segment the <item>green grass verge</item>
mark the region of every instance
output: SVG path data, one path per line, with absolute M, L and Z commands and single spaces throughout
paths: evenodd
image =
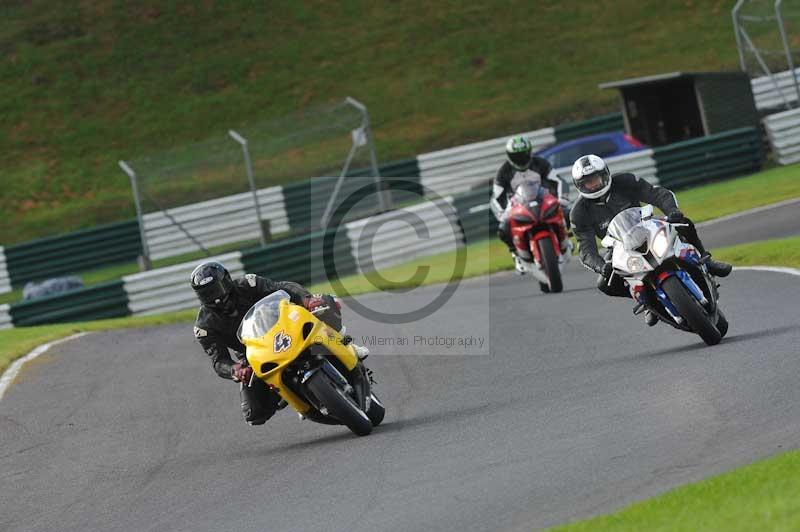
M 677 192 L 679 204 L 684 213 L 696 222 L 700 222 L 793 198 L 800 198 L 800 167 L 794 165 L 775 168 L 748 176 L 697 187 Z
M 537 1 L 533 17 L 530 2 L 515 0 L 507 3 L 409 0 L 405 2 L 348 1 L 334 9 L 321 1 L 227 2 L 116 2 L 109 0 L 78 2 L 29 1 L 2 2 L 0 33 L 0 109 L 6 134 L 0 136 L 4 192 L 0 199 L 0 219 L 15 221 L 0 225 L 0 242 L 7 245 L 58 232 L 134 217 L 129 181 L 116 163 L 209 138 L 220 139 L 206 154 L 222 153 L 242 169 L 236 148 L 225 132 L 352 95 L 369 108 L 380 161 L 389 161 L 433 150 L 619 110 L 617 91 L 597 89 L 598 82 L 672 71 L 711 71 L 737 68 L 737 56 L 731 33 L 728 3 L 717 0 L 696 0 L 692 2 L 547 0 Z M 285 159 L 296 166 L 296 178 L 308 178 L 316 165 L 300 141 Z M 260 172 L 263 154 L 253 156 L 259 181 L 271 179 L 268 171 Z M 243 174 L 229 171 L 227 178 L 244 186 Z M 582 28 L 579 40 L 571 28 Z M 347 148 L 336 156 L 343 161 Z
M 800 268 L 800 237 L 790 237 L 781 239 L 768 240 L 743 244 L 714 250 L 714 257 L 738 266 L 762 265 Z
M 681 487 L 657 497 L 631 505 L 616 513 L 553 528 L 551 532 L 662 531 L 761 531 L 800 530 L 800 514 L 798 510 L 797 495 L 800 491 L 800 451 L 792 451 L 700 482 Z

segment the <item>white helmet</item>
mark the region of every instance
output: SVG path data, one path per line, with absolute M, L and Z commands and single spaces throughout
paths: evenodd
M 607 194 L 611 186 L 611 176 L 608 167 L 602 158 L 592 154 L 581 157 L 574 162 L 572 169 L 572 178 L 576 188 L 581 196 L 588 199 L 597 199 Z

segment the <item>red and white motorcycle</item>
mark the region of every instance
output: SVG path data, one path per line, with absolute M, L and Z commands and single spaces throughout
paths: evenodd
M 530 274 L 539 281 L 542 292 L 559 292 L 563 291 L 562 272 L 571 254 L 572 245 L 568 235 L 565 216 L 558 198 L 537 182 L 533 181 L 523 181 L 516 186 L 513 196 L 509 200 L 509 219 L 511 236 L 516 249 L 514 260 L 517 271 L 522 274 Z

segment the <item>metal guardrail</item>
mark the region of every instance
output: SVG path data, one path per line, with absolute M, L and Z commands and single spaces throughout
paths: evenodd
M 146 315 L 194 308 L 198 307 L 197 298 L 190 286 L 189 281 L 190 274 L 199 261 L 192 261 L 123 277 L 124 289 L 128 299 L 128 309 L 132 315 Z M 238 251 L 217 256 L 206 260 L 215 260 L 224 264 L 234 278 L 245 274 L 241 259 L 242 254 Z
M 463 245 L 464 237 L 458 221 L 458 215 L 452 204 L 452 198 L 446 198 L 396 210 L 346 224 L 347 236 L 350 240 L 352 252 L 359 271 L 368 271 L 388 267 L 420 257 L 447 251 Z
M 800 76 L 800 68 L 794 69 L 794 76 L 792 70 L 788 70 L 774 74 L 773 76 L 764 76 L 751 79 L 751 86 L 757 110 L 775 109 L 797 104 L 798 98 L 794 80 L 795 76 Z
M 13 325 L 10 313 L 10 306 L 7 304 L 0 304 L 0 330 L 3 329 L 12 328 Z
M 5 247 L 6 267 L 13 285 L 18 286 L 28 281 L 43 279 L 57 275 L 62 275 L 110 264 L 135 261 L 137 256 L 141 253 L 141 244 L 138 227 L 135 219 L 124 222 L 109 224 L 65 234 L 57 235 Z
M 440 195 L 444 195 L 468 191 L 484 181 L 490 183 L 505 159 L 505 144 L 510 136 L 497 138 L 420 155 L 417 157 L 419 165 L 422 186 Z M 521 134 L 530 139 L 535 150 L 555 142 L 554 128 L 545 128 Z
M 772 150 L 776 156 L 779 163 L 783 165 L 791 164 L 800 161 L 800 108 L 770 115 L 766 117 L 763 121 Z
M 0 245 L 0 293 L 6 293 L 11 291 L 12 289 L 10 277 L 7 268 L 6 260 L 4 252 L 4 248 Z
M 729 178 L 759 170 L 763 161 L 763 143 L 759 128 L 747 127 L 659 147 L 653 150 L 657 168 L 657 175 L 662 185 L 669 187 L 681 187 L 719 178 Z
M 247 192 L 183 206 L 144 215 L 145 235 L 152 260 L 174 256 L 200 249 L 180 227 L 176 226 L 170 218 L 174 218 L 189 234 L 206 248 L 241 241 L 258 239 L 260 234 L 255 212 L 252 193 Z M 283 233 L 289 230 L 289 223 L 281 187 L 270 187 L 256 191 L 262 219 L 269 221 L 271 235 Z
M 9 307 L 14 326 L 29 326 L 50 323 L 59 323 L 85 321 L 118 317 L 128 315 L 127 296 L 123 288 L 123 281 L 119 280 L 32 300 L 13 304 Z

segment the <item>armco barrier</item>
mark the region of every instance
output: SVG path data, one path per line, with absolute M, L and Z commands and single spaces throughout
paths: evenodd
M 290 228 L 294 233 L 318 230 L 327 205 L 335 189 L 337 177 L 324 177 L 284 186 L 283 190 Z M 376 187 L 373 177 L 345 178 L 337 196 L 335 207 L 348 211 L 344 221 L 357 219 L 377 212 L 379 204 L 375 195 Z M 400 204 L 413 200 L 418 200 L 421 194 L 418 176 L 394 176 L 389 179 L 389 188 L 394 204 Z M 399 183 L 407 186 L 393 187 L 391 183 Z
M 356 272 L 356 266 L 349 240 L 343 228 L 320 231 L 285 240 L 260 248 L 244 251 L 242 255 L 242 262 L 245 271 L 281 280 L 287 280 L 305 284 L 326 279 L 328 275 L 328 268 L 334 267 L 339 276 L 350 274 Z M 324 264 L 322 259 L 327 255 L 331 262 Z M 327 246 L 329 253 L 324 253 Z
M 0 304 L 0 330 L 9 328 L 13 327 L 13 326 L 10 314 L 10 306 L 6 304 Z
M 395 161 L 379 166 L 378 170 L 381 177 L 419 177 L 420 173 L 417 158 L 414 158 Z M 373 175 L 371 169 L 365 168 L 366 169 L 350 170 L 347 175 L 351 177 L 369 177 Z
M 458 195 L 453 198 L 453 203 L 457 211 L 463 234 L 466 242 L 470 243 L 495 236 L 498 224 L 489 207 L 489 201 L 493 187 L 486 187 Z
M 463 235 L 459 226 L 456 210 L 446 198 L 435 201 L 422 203 L 346 224 L 346 231 L 359 272 L 383 268 L 412 260 L 416 258 L 451 250 L 463 245 Z
M 247 192 L 183 206 L 144 215 L 145 234 L 151 258 L 156 259 L 174 256 L 200 249 L 179 226 L 174 224 L 167 214 L 181 224 L 189 234 L 207 248 L 239 241 L 258 240 L 260 233 L 255 211 L 252 193 Z M 262 220 L 269 221 L 269 234 L 286 233 L 289 229 L 288 219 L 281 187 L 270 187 L 256 191 Z
M 12 291 L 11 281 L 7 269 L 6 260 L 4 252 L 4 248 L 0 245 L 0 293 L 6 293 Z
M 135 219 L 129 221 L 100 226 L 71 233 L 58 235 L 11 246 L 5 248 L 6 265 L 12 285 L 20 286 L 26 282 L 90 269 L 105 265 L 135 261 L 137 256 L 141 254 L 141 244 L 138 224 Z
M 783 165 L 795 163 L 800 161 L 800 108 L 791 110 L 767 116 L 763 121 L 772 150 L 776 156 L 779 163 Z
M 670 188 L 687 186 L 718 178 L 726 178 L 759 170 L 763 161 L 763 145 L 759 129 L 754 127 L 737 129 L 714 135 L 690 140 L 656 148 L 653 150 L 656 163 L 658 177 L 662 185 Z
M 490 183 L 505 160 L 505 145 L 509 136 L 503 137 L 420 155 L 418 157 L 422 186 L 441 196 L 468 191 L 484 182 Z M 553 143 L 555 139 L 553 127 L 520 134 L 529 138 L 536 150 Z
M 787 70 L 774 74 L 772 77 L 768 76 L 764 76 L 751 79 L 751 85 L 756 107 L 759 111 L 769 109 L 786 108 L 787 103 L 791 106 L 797 102 L 798 97 L 794 82 L 792 70 Z M 800 78 L 800 68 L 794 69 L 794 74 Z
M 554 128 L 555 136 L 555 141 L 559 143 L 585 136 L 614 131 L 624 130 L 624 119 L 622 113 L 613 113 L 582 121 L 559 125 Z
M 190 286 L 189 277 L 194 268 L 201 260 L 197 261 L 189 262 L 127 276 L 123 277 L 124 289 L 127 295 L 129 312 L 134 315 L 146 315 L 195 308 L 199 305 L 196 296 Z M 224 264 L 234 278 L 241 276 L 245 273 L 242 263 L 240 251 L 230 253 L 202 260 L 215 260 Z
M 127 296 L 123 287 L 123 281 L 119 280 L 25 302 L 10 305 L 10 313 L 14 326 L 27 326 L 51 323 L 76 322 L 125 316 L 129 314 Z

